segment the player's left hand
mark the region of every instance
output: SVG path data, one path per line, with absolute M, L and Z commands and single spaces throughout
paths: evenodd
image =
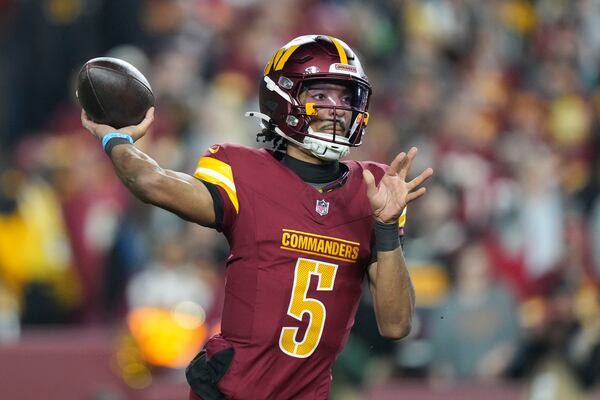
M 375 184 L 375 179 L 372 173 L 367 170 L 363 170 L 363 175 L 367 188 L 367 193 L 373 212 L 374 218 L 378 221 L 384 223 L 397 223 L 398 220 L 404 208 L 411 202 L 425 194 L 426 188 L 420 186 L 429 178 L 433 175 L 433 168 L 427 168 L 415 178 L 408 182 L 405 181 L 408 174 L 413 160 L 417 153 L 417 148 L 413 147 L 406 153 L 402 152 L 395 157 L 377 187 Z

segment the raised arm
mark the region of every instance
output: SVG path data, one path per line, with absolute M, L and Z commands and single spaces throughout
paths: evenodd
M 125 185 L 137 198 L 146 203 L 152 204 L 172 212 L 186 220 L 210 227 L 215 226 L 215 217 L 212 197 L 206 186 L 199 180 L 187 174 L 162 168 L 149 156 L 125 140 L 113 139 L 120 143 L 108 151 L 116 173 Z M 83 126 L 95 136 L 101 140 L 110 133 L 122 133 L 130 136 L 134 142 L 143 137 L 153 122 L 154 114 L 154 108 L 149 108 L 144 120 L 140 124 L 119 129 L 115 129 L 107 125 L 97 124 L 90 120 L 83 110 L 81 117 Z
M 433 170 L 429 167 L 409 183 L 405 181 L 412 162 L 417 152 L 417 148 L 411 148 L 408 154 L 400 153 L 393 161 L 377 187 L 370 171 L 364 170 L 364 178 L 367 185 L 367 195 L 371 204 L 375 221 L 375 230 L 377 254 L 377 262 L 370 265 L 368 273 L 370 288 L 374 301 L 375 313 L 380 335 L 398 340 L 410 332 L 412 319 L 415 307 L 415 294 L 405 260 L 399 243 L 398 220 L 407 204 L 423 195 L 427 189 L 419 186 L 433 174 Z

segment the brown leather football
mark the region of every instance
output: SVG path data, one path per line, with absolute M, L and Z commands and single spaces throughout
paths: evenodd
M 132 65 L 120 59 L 108 57 L 93 58 L 85 63 L 79 72 L 76 95 L 80 104 L 88 115 L 94 122 L 108 125 L 118 129 L 124 127 L 141 123 L 148 109 L 154 105 L 154 96 L 150 84 L 143 74 Z

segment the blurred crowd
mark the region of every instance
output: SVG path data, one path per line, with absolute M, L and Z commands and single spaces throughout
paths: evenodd
M 334 398 L 359 398 L 364 388 L 402 377 L 425 378 L 436 388 L 465 382 L 520 382 L 527 399 L 590 399 L 600 374 L 600 2 L 593 0 L 277 0 L 60 0 L 32 1 L 0 0 L 0 345 L 18 340 L 21 331 L 42 324 L 125 324 L 148 365 L 181 367 L 207 336 L 217 331 L 227 245 L 214 231 L 184 223 L 165 212 L 138 202 L 119 183 L 99 143 L 81 128 L 73 81 L 85 60 L 103 55 L 122 58 L 137 66 L 149 79 L 157 99 L 157 118 L 149 135 L 137 143 L 164 167 L 192 172 L 198 157 L 213 143 L 232 142 L 258 146 L 255 136 L 259 128 L 242 116 L 245 111 L 258 109 L 257 90 L 262 68 L 275 50 L 298 34 L 321 33 L 339 36 L 359 53 L 374 89 L 365 143 L 350 156 L 388 163 L 396 153 L 413 145 L 419 148 L 415 171 L 432 165 L 436 173 L 426 195 L 408 209 L 405 248 L 417 294 L 417 316 L 410 337 L 397 343 L 379 339 L 368 294 L 363 299 L 352 335 L 334 370 Z M 145 338 L 163 335 L 147 324 L 165 318 L 189 328 L 194 334 L 178 333 L 184 348 L 159 353 Z M 156 310 L 177 312 L 160 316 Z

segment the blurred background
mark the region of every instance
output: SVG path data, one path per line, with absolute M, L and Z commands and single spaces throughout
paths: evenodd
M 232 142 L 256 146 L 256 124 L 243 118 L 244 111 L 257 110 L 257 88 L 262 69 L 275 50 L 298 34 L 321 33 L 339 36 L 359 53 L 374 88 L 369 129 L 364 143 L 351 157 L 388 163 L 398 151 L 419 146 L 416 171 L 432 165 L 437 172 L 425 196 L 408 209 L 405 250 L 417 293 L 417 315 L 411 335 L 398 343 L 379 338 L 368 294 L 364 297 L 347 347 L 336 363 L 331 399 L 501 399 L 570 400 L 599 398 L 600 371 L 600 1 L 594 0 L 276 0 L 0 0 L 0 395 L 2 399 L 164 400 L 188 398 L 183 368 L 210 335 L 219 330 L 226 244 L 214 231 L 185 223 L 132 197 L 119 182 L 99 143 L 81 128 L 73 81 L 84 61 L 106 55 L 129 60 L 149 78 L 157 98 L 157 117 L 150 134 L 137 143 L 163 166 L 192 173 L 198 157 L 213 143 Z

